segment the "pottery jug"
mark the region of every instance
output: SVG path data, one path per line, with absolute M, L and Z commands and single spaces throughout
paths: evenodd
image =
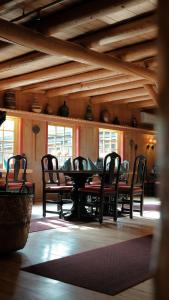
M 65 103 L 61 106 L 60 107 L 58 112 L 60 116 L 67 117 L 69 116 L 69 109 L 67 105 L 66 106 L 66 101 L 63 102 Z

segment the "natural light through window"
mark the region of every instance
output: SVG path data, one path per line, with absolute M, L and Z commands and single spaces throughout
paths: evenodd
M 8 117 L 7 117 L 5 122 L 0 126 L 0 167 L 2 168 L 6 168 L 7 166 L 7 159 L 15 154 L 16 138 L 15 140 L 16 128 L 16 118 Z
M 99 158 L 104 158 L 107 154 L 113 152 L 117 152 L 119 155 L 120 153 L 120 134 L 118 131 L 114 131 L 114 130 L 100 128 L 99 131 Z
M 69 127 L 62 126 L 48 125 L 48 153 L 53 155 L 57 157 L 58 159 L 59 166 L 62 166 L 67 159 L 72 158 L 73 154 L 73 128 Z

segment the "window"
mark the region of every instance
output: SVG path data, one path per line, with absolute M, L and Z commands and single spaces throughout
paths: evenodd
M 2 168 L 6 168 L 7 166 L 7 161 L 9 157 L 13 156 L 16 152 L 16 148 L 17 144 L 16 139 L 17 129 L 17 118 L 11 117 L 7 117 L 5 122 L 0 126 L 0 167 Z
M 59 166 L 62 166 L 64 163 L 68 158 L 72 158 L 73 154 L 73 128 L 69 127 L 62 126 L 48 125 L 48 153 L 56 156 L 58 159 Z
M 108 129 L 104 129 L 100 128 L 99 131 L 99 158 L 104 158 L 108 153 L 115 152 L 119 154 L 120 154 L 120 133 L 117 131 L 112 130 Z

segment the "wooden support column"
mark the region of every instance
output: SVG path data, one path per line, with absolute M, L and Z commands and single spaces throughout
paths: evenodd
M 154 243 L 154 250 L 156 255 L 155 268 L 155 293 L 154 300 L 168 300 L 169 296 L 169 283 L 168 279 L 169 273 L 169 210 L 169 186 L 168 182 L 169 174 L 169 83 L 169 31 L 169 0 L 158 0 L 159 9 L 160 43 L 160 48 L 161 52 L 160 55 L 161 69 L 159 78 L 160 84 L 160 94 L 159 98 L 160 118 L 161 118 L 160 125 L 160 133 L 159 137 L 160 139 L 158 145 L 160 145 L 159 152 L 160 176 L 160 187 L 161 209 L 161 220 L 158 233 L 156 236 L 156 243 Z

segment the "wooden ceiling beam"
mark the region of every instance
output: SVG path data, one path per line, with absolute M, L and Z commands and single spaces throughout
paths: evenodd
M 141 60 L 146 58 L 150 58 L 158 55 L 158 51 L 157 42 L 156 40 L 150 40 L 152 41 L 148 41 L 141 43 L 136 44 L 121 48 L 121 49 L 114 50 L 110 52 L 109 53 L 109 54 L 117 57 L 125 61 L 131 62 L 134 61 Z
M 0 90 L 13 89 L 27 85 L 38 83 L 39 83 L 40 80 L 41 82 L 51 80 L 54 78 L 59 78 L 67 76 L 72 76 L 70 75 L 81 73 L 84 71 L 89 71 L 95 69 L 91 66 L 74 62 L 70 62 L 68 63 L 57 66 L 52 67 L 41 70 L 26 74 L 0 80 Z M 94 68 L 97 69 L 97 67 Z
M 141 79 L 135 81 L 122 83 L 114 85 L 109 85 L 111 86 L 97 88 L 85 91 L 79 92 L 74 93 L 69 90 L 69 96 L 68 94 L 69 99 L 80 98 L 91 96 L 104 95 L 111 93 L 118 92 L 126 90 L 134 89 L 140 87 L 142 87 L 146 82 L 146 80 L 145 79 Z M 47 93 L 48 98 L 49 96 L 50 98 L 52 94 L 49 90 Z
M 152 100 L 147 101 L 146 99 L 146 101 L 142 101 L 134 103 L 130 103 L 127 105 L 129 109 L 141 109 L 147 107 L 154 107 L 156 106 Z
M 135 97 L 145 95 L 147 95 L 147 93 L 143 87 L 139 88 L 136 88 L 131 90 L 127 90 L 121 91 L 116 92 L 103 95 L 95 96 L 91 98 L 91 103 L 94 104 L 104 103 L 108 102 L 112 102 L 116 100 L 129 98 L 131 97 Z
M 151 32 L 155 32 L 157 37 L 157 26 L 156 17 L 154 14 L 146 17 L 143 17 L 137 20 L 132 20 L 127 23 L 119 25 L 112 25 L 89 35 L 85 37 L 80 40 L 80 43 L 92 49 L 96 49 L 101 46 L 112 43 L 116 43 L 116 42 L 124 40 L 133 38 L 137 36 L 149 34 Z
M 116 104 L 118 105 L 123 104 L 134 103 L 144 101 L 152 101 L 150 97 L 148 96 L 150 95 L 143 95 L 145 96 L 141 96 L 130 98 L 132 97 L 124 99 L 120 99 L 116 101 L 113 101 L 113 105 Z
M 125 14 L 126 9 L 131 10 L 139 4 L 144 6 L 143 0 L 137 0 L 137 4 L 135 0 L 114 0 L 116 1 L 108 0 L 101 1 L 95 0 L 86 2 L 84 2 L 72 8 L 71 13 L 70 14 L 70 9 L 66 9 L 61 11 L 58 11 L 52 15 L 45 18 L 45 23 L 43 19 L 40 25 L 41 31 L 42 32 L 48 35 L 52 35 L 57 32 L 62 31 L 66 28 L 69 28 L 80 25 L 87 22 L 97 19 L 103 16 L 111 14 L 113 19 L 113 15 L 120 11 Z M 157 6 L 152 4 L 152 9 Z
M 79 92 L 83 92 L 84 91 L 88 94 L 92 93 L 95 90 L 93 89 L 98 89 L 118 85 L 124 83 L 130 83 L 134 81 L 135 82 L 136 80 L 136 78 L 128 75 L 123 75 L 119 76 L 116 76 L 104 79 L 97 80 L 80 83 L 64 86 L 59 87 L 54 89 L 51 89 L 46 92 L 46 95 L 49 97 L 53 97 L 59 95 L 65 95 L 70 93 L 74 95 L 81 95 Z M 148 82 L 145 80 L 137 79 L 139 81 L 143 83 Z M 83 97 L 83 93 L 82 93 L 82 97 Z
M 144 84 L 144 87 L 146 91 L 147 91 L 155 105 L 158 105 L 158 100 L 157 102 L 158 95 L 151 84 Z
M 89 64 L 100 67 L 110 70 L 115 70 L 120 73 L 129 74 L 131 75 L 134 74 L 142 76 L 142 77 L 151 81 L 157 81 L 157 76 L 153 71 L 138 67 L 131 64 L 109 56 L 104 54 L 93 51 L 67 41 L 63 41 L 55 38 L 48 37 L 19 25 L 13 24 L 0 18 L 0 36 L 8 40 L 18 44 L 24 45 L 33 49 L 52 55 L 60 55 L 79 62 Z
M 119 58 L 124 61 L 131 62 L 138 60 L 141 60 L 146 58 L 150 58 L 157 55 L 157 46 L 155 41 L 153 40 L 154 41 L 141 43 L 127 47 L 126 47 L 109 52 L 108 54 L 115 57 Z M 6 62 L 0 62 L 0 72 L 5 72 L 8 70 L 12 70 L 26 64 L 26 65 L 32 62 L 40 61 L 49 56 L 50 55 L 42 53 L 35 51 L 31 52 L 33 53 L 28 53 L 24 55 L 22 55 L 16 58 L 4 61 Z M 9 51 L 8 47 L 5 52 L 9 53 Z M 1 59 L 3 57 L 0 57 L 0 61 Z M 1 49 L 0 52 L 1 54 Z

